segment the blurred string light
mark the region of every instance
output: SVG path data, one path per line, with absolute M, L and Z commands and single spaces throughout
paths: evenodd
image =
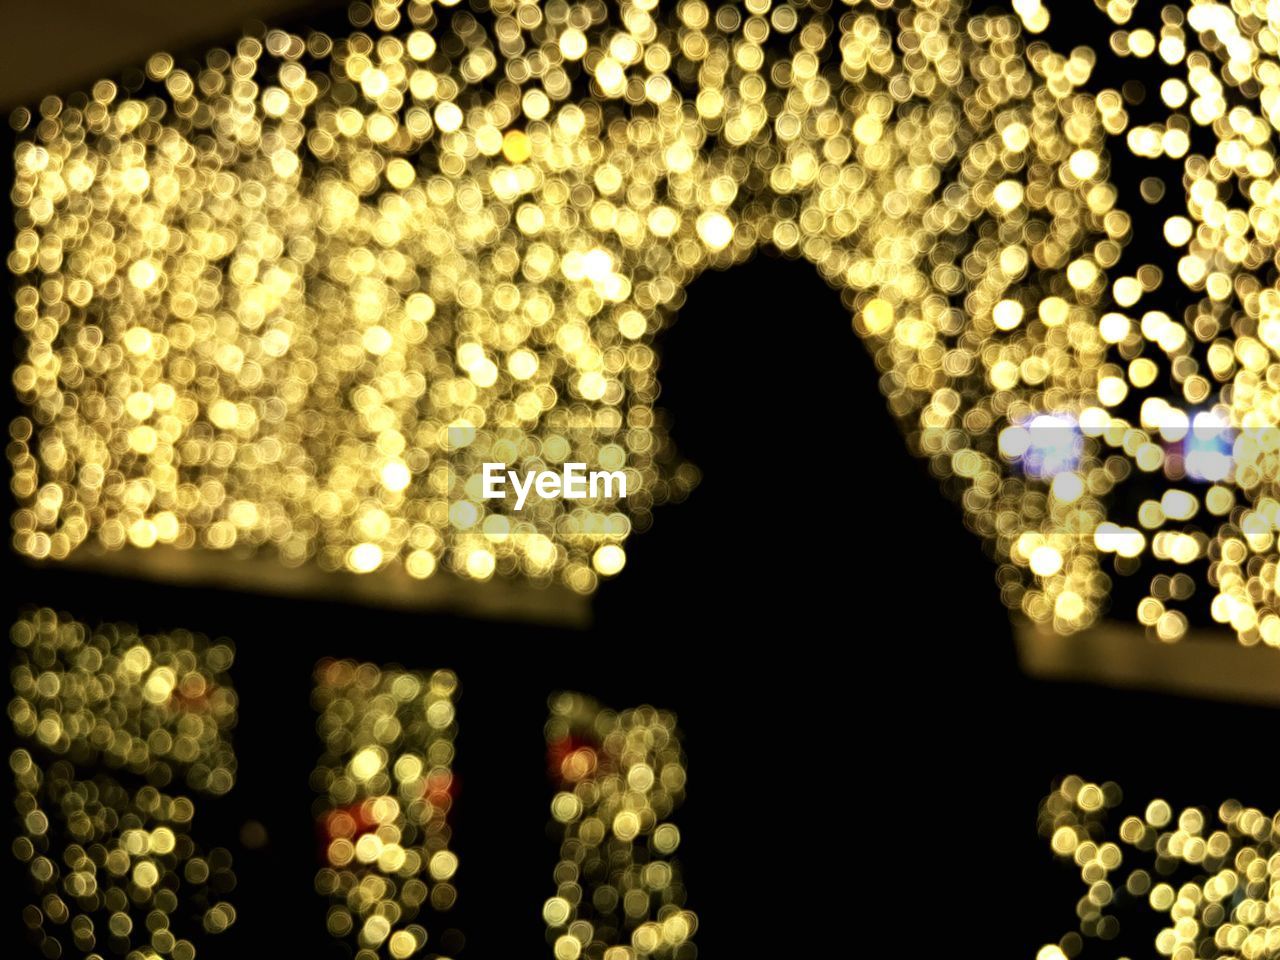
M 966 17 L 957 2 L 924 3 L 899 12 L 866 4 L 846 11 L 754 0 L 741 6 L 685 2 L 660 15 L 653 3 L 493 4 L 485 14 L 424 3 L 356 5 L 352 34 L 249 37 L 190 72 L 162 54 L 148 62 L 155 95 L 130 96 L 105 80 L 85 95 L 43 101 L 16 153 L 17 240 L 8 262 L 20 279 L 17 320 L 28 347 L 14 379 L 29 412 L 13 424 L 16 547 L 28 556 L 62 559 L 89 539 L 106 546 L 272 547 L 284 562 L 369 572 L 396 561 L 417 577 L 446 566 L 466 576 L 557 575 L 579 590 L 624 566 L 623 533 L 583 536 L 560 510 L 531 532 L 490 523 L 482 501 L 458 512 L 450 478 L 474 476 L 468 447 L 449 460 L 447 427 L 520 428 L 530 439 L 520 458 L 597 463 L 618 457 L 635 478 L 625 506 L 633 526 L 647 525 L 649 505 L 684 494 L 695 478 L 690 468 L 659 469 L 669 448 L 651 408 L 657 385 L 652 338 L 700 270 L 741 261 L 764 242 L 808 260 L 847 293 L 857 328 L 874 341 L 896 413 L 925 427 L 918 444 L 971 487 L 970 514 L 987 536 L 1009 510 L 1022 526 L 1044 518 L 1001 489 L 992 427 L 1037 412 L 1047 397 L 1066 406 L 1089 384 L 1098 344 L 1083 333 L 1109 264 L 1129 226 L 1099 174 L 1102 127 L 1091 101 L 1074 89 L 1088 77 L 1088 60 L 1022 49 L 1012 17 Z M 1073 563 L 1045 594 L 1069 625 L 1089 618 L 1103 587 Z M 575 451 L 563 431 L 587 425 L 594 441 Z
M 645 706 L 616 713 L 575 692 L 553 696 L 546 731 L 550 773 L 558 787 L 551 804 L 552 821 L 560 835 L 560 861 L 555 870 L 556 893 L 542 907 L 555 960 L 633 960 L 648 956 L 664 960 L 693 960 L 698 954 L 692 941 L 698 918 L 685 907 L 686 893 L 676 852 L 682 836 L 670 816 L 683 799 L 687 772 L 672 714 Z
M 353 944 L 355 960 L 372 960 L 376 957 L 404 958 L 422 952 L 430 937 L 439 936 L 426 925 L 426 912 L 451 910 L 458 896 L 453 880 L 459 860 L 450 847 L 451 831 L 448 822 L 452 793 L 457 677 L 445 669 L 428 674 L 328 659 L 317 666 L 313 702 L 320 715 L 317 728 L 325 750 L 313 776 L 313 785 L 320 794 L 316 807 L 324 865 L 316 875 L 316 890 L 332 902 L 327 917 L 328 932 Z
M 1010 460 L 1019 464 L 1025 474 L 1041 479 L 1051 480 L 1063 473 L 1072 473 L 1078 468 L 1083 448 L 1083 438 L 1077 423 L 1070 416 L 1041 414 L 1025 418 L 1023 422 L 1002 432 L 1000 439 L 1000 451 Z
M 1232 474 L 1234 445 L 1231 428 L 1220 415 L 1212 412 L 1195 413 L 1183 444 L 1182 454 L 1186 476 L 1195 480 L 1217 482 L 1229 478 Z
M 1155 953 L 1176 960 L 1205 960 L 1212 957 L 1263 960 L 1280 955 L 1280 812 L 1269 814 L 1233 800 L 1224 801 L 1213 815 L 1192 806 L 1179 811 L 1163 798 L 1150 801 L 1141 814 L 1124 817 L 1115 834 L 1113 821 L 1123 796 L 1115 783 L 1096 784 L 1070 775 L 1042 802 L 1038 824 L 1056 856 L 1077 866 L 1087 891 L 1076 904 L 1080 930 L 1040 949 L 1036 960 L 1062 960 L 1080 954 L 1081 936 L 1112 940 L 1122 931 L 1117 913 L 1149 910 L 1160 916 L 1154 941 Z M 1146 917 L 1139 917 L 1143 930 L 1154 927 Z
M 1171 74 L 1160 88 L 1168 119 L 1136 124 L 1120 90 L 1088 90 L 1097 54 L 1084 46 L 1062 55 L 1032 37 L 1049 25 L 1050 5 L 1018 0 L 1011 15 L 971 15 L 960 1 L 708 4 L 491 2 L 486 9 L 381 0 L 353 6 L 351 33 L 247 37 L 189 70 L 162 53 L 147 62 L 150 89 L 133 94 L 108 81 L 15 118 L 25 132 L 15 154 L 17 319 L 26 347 L 13 379 L 28 412 L 12 424 L 15 546 L 29 557 L 63 559 L 82 544 L 272 549 L 285 564 L 371 572 L 395 562 L 419 578 L 445 567 L 465 576 L 557 577 L 582 592 L 624 567 L 627 530 L 648 525 L 651 505 L 685 495 L 697 473 L 676 463 L 653 407 L 658 379 L 652 340 L 700 270 L 741 262 L 763 244 L 808 260 L 844 294 L 855 328 L 874 352 L 891 409 L 1001 560 L 1000 588 L 1009 606 L 1064 632 L 1088 626 L 1104 607 L 1112 576 L 1158 567 L 1137 617 L 1162 639 L 1177 640 L 1188 626 L 1180 605 L 1208 585 L 1214 614 L 1248 644 L 1280 645 L 1275 589 L 1276 372 L 1280 310 L 1272 263 L 1279 223 L 1270 105 L 1280 80 L 1266 4 L 1165 6 L 1160 31 L 1118 29 L 1109 41 L 1116 56 L 1159 57 Z M 1152 263 L 1117 276 L 1133 225 L 1109 176 L 1108 147 L 1183 160 L 1187 212 L 1164 224 L 1164 240 L 1186 251 L 1176 273 L 1195 301 L 1179 316 L 1139 306 L 1166 278 Z M 583 508 L 614 518 L 602 533 L 557 502 L 522 520 L 491 512 L 478 497 L 477 466 L 512 428 L 527 438 L 506 452 L 527 470 L 571 460 L 627 469 L 633 497 Z M 999 440 L 1044 417 L 1071 421 L 1081 434 L 1068 457 Z M 1166 451 L 1195 411 L 1230 427 L 1218 448 Z M 794 403 L 751 374 L 740 370 L 754 402 Z M 1151 491 L 1135 515 L 1117 490 L 1128 483 Z M 476 442 L 451 451 L 448 427 L 475 431 Z M 802 324 L 787 331 L 796 358 L 809 349 Z M 1110 0 L 1105 11 L 1125 25 L 1134 5 Z M 1154 176 L 1141 189 L 1150 200 L 1166 190 Z
M 1280 225 L 1280 197 L 1275 193 L 1274 101 L 1280 85 L 1275 4 L 1204 2 L 1161 7 L 1157 30 L 1131 25 L 1133 2 L 1097 2 L 1120 28 L 1108 40 L 1113 55 L 1152 60 L 1161 74 L 1155 122 L 1130 122 L 1119 94 L 1105 92 L 1114 124 L 1107 127 L 1136 159 L 1181 161 L 1184 211 L 1164 220 L 1163 239 L 1178 255 L 1176 303 L 1187 304 L 1179 318 L 1138 303 L 1162 283 L 1160 271 L 1150 265 L 1113 282 L 1113 300 L 1126 311 L 1114 315 L 1110 339 L 1128 365 L 1128 385 L 1139 388 L 1140 427 L 1165 441 L 1152 449 L 1138 443 L 1133 463 L 1142 474 L 1162 473 L 1175 484 L 1143 501 L 1138 514 L 1155 559 L 1188 572 L 1157 572 L 1137 615 L 1163 639 L 1176 639 L 1186 630 L 1187 618 L 1178 608 L 1203 580 L 1211 592 L 1213 618 L 1232 626 L 1243 643 L 1280 645 L 1280 619 L 1275 589 L 1277 565 L 1275 489 L 1280 470 L 1280 443 L 1276 353 L 1280 350 L 1280 304 L 1275 263 Z M 1157 178 L 1146 178 L 1141 190 L 1148 201 L 1164 196 L 1165 184 Z
M 193 960 L 207 935 L 224 932 L 236 919 L 236 910 L 225 898 L 235 885 L 230 853 L 221 848 L 203 849 L 195 840 L 196 801 L 185 792 L 224 795 L 234 783 L 235 759 L 227 733 L 236 721 L 236 699 L 226 674 L 233 657 L 231 646 L 183 631 L 144 636 L 124 624 L 91 628 L 45 608 L 17 621 L 10 634 L 18 658 L 11 674 L 14 696 L 8 710 L 20 745 L 10 753 L 20 828 L 11 850 L 27 867 L 27 883 L 38 899 L 23 907 L 23 920 L 42 956 L 166 956 L 178 960 Z

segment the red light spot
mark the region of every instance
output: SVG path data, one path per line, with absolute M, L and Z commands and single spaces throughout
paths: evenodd
M 563 782 L 576 782 L 595 772 L 599 761 L 598 745 L 580 737 L 571 735 L 548 743 L 548 772 L 553 779 Z

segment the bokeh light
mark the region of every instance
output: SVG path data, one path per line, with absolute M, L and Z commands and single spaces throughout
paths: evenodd
M 10 635 L 16 659 L 11 675 L 14 694 L 8 710 L 19 745 L 9 755 L 20 828 L 11 846 L 37 899 L 23 907 L 22 918 L 42 956 L 168 956 L 176 960 L 195 960 L 198 945 L 233 926 L 237 915 L 230 896 L 236 882 L 229 851 L 198 842 L 196 795 L 224 795 L 234 784 L 236 761 L 228 733 L 236 721 L 236 698 L 226 672 L 234 659 L 231 645 L 184 631 L 144 635 L 124 624 L 106 624 L 95 628 L 43 608 L 15 622 Z
M 673 714 L 646 706 L 615 712 L 580 694 L 563 692 L 552 697 L 546 731 L 550 777 L 557 788 L 551 803 L 552 829 L 560 835 L 560 860 L 555 869 L 555 893 L 542 908 L 555 960 L 576 960 L 580 957 L 625 960 L 649 956 L 665 960 L 692 960 L 698 955 L 693 942 L 698 917 L 686 907 L 686 893 L 677 852 L 682 835 L 670 816 L 684 799 L 687 771 Z
M 427 917 L 449 911 L 457 901 L 458 856 L 450 848 L 451 832 L 448 817 L 452 802 L 457 678 L 450 670 L 422 673 L 344 660 L 325 660 L 316 666 L 313 703 L 320 715 L 316 726 L 324 751 L 311 779 L 318 796 L 315 808 L 323 865 L 315 876 L 315 889 L 331 903 L 326 920 L 330 934 L 351 944 L 357 960 L 381 957 L 403 958 L 420 953 L 434 933 Z
M 1133 123 L 1119 91 L 1089 89 L 1097 54 L 1084 46 L 1064 55 L 1033 38 L 1049 24 L 1050 5 L 1015 3 L 1016 16 L 973 14 L 954 0 L 858 5 L 832 17 L 824 4 L 654 5 L 492 3 L 481 8 L 380 0 L 352 7 L 352 32 L 248 36 L 189 70 L 164 53 L 148 61 L 149 86 L 135 93 L 109 81 L 17 114 L 14 270 L 25 354 L 13 377 L 27 412 L 12 423 L 15 546 L 28 557 L 63 559 L 82 546 L 272 551 L 283 563 L 372 573 L 395 562 L 415 576 L 558 578 L 583 593 L 624 568 L 626 531 L 648 527 L 652 506 L 685 496 L 698 474 L 675 457 L 654 407 L 658 382 L 653 342 L 699 271 L 743 261 L 763 244 L 808 260 L 844 294 L 856 328 L 876 355 L 891 410 L 1004 562 L 999 589 L 1011 608 L 1064 632 L 1088 626 L 1106 605 L 1111 573 L 1132 574 L 1146 555 L 1192 568 L 1242 642 L 1280 645 L 1280 622 L 1267 572 L 1276 566 L 1266 493 L 1280 468 L 1273 405 L 1275 199 L 1267 188 L 1275 164 L 1266 107 L 1278 82 L 1267 52 L 1266 18 L 1214 4 L 1164 8 L 1162 32 L 1117 30 L 1109 44 L 1117 57 L 1161 54 L 1167 122 Z M 488 437 L 516 428 L 529 440 L 510 453 L 526 470 L 574 461 L 619 463 L 637 495 L 587 508 L 628 514 L 622 533 L 590 531 L 559 501 L 517 524 L 491 514 L 466 483 L 492 442 L 448 451 L 450 426 Z M 1108 525 L 1138 531 L 1120 487 L 1159 483 L 1166 454 L 1149 421 L 1194 410 L 1262 436 L 1199 474 L 1214 483 L 1194 521 L 1148 525 L 1136 557 L 1101 548 Z M 1141 304 L 1167 281 L 1154 264 L 1113 276 L 1134 227 L 1109 176 L 1109 147 L 1183 162 L 1186 212 L 1163 225 L 1166 242 L 1185 250 L 1176 274 L 1190 304 L 1180 317 Z M 1080 424 L 1084 449 L 1046 470 L 1000 455 L 999 435 L 1046 415 Z M 1185 631 L 1186 617 L 1153 593 L 1139 618 L 1168 641 Z M 1212 152 L 1193 150 L 1192 129 L 1213 133 Z M 1167 191 L 1155 175 L 1143 181 L 1144 200 Z M 1031 564 L 1042 546 L 1062 562 Z M 1123 25 L 1130 4 L 1105 6 Z
M 1252 960 L 1274 957 L 1280 949 L 1280 931 L 1275 922 L 1275 906 L 1280 895 L 1280 813 L 1268 813 L 1233 800 L 1223 801 L 1213 812 L 1191 807 L 1180 809 L 1157 797 L 1121 819 L 1115 811 L 1126 802 L 1116 783 L 1093 783 L 1074 775 L 1065 778 L 1041 804 L 1039 827 L 1056 857 L 1077 867 L 1085 890 L 1076 907 L 1080 929 L 1039 950 L 1037 960 L 1062 960 L 1079 952 L 1080 936 L 1112 940 L 1121 932 L 1116 911 L 1128 907 L 1155 913 L 1154 953 L 1179 960 L 1235 957 Z

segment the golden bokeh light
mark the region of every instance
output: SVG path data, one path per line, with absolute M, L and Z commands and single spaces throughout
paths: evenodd
M 227 674 L 233 659 L 232 647 L 182 630 L 147 636 L 121 623 L 91 627 L 44 608 L 15 622 L 10 637 L 16 656 L 9 713 L 19 745 L 8 755 L 21 827 L 11 846 L 37 899 L 23 907 L 23 921 L 42 956 L 96 955 L 107 945 L 115 956 L 167 955 L 177 960 L 193 960 L 209 936 L 224 932 L 236 921 L 236 908 L 226 898 L 235 885 L 231 854 L 221 847 L 204 848 L 198 841 L 196 795 L 221 796 L 235 783 L 236 760 L 228 734 L 236 722 L 237 702 Z
M 552 696 L 546 734 L 550 774 L 558 790 L 550 803 L 554 830 L 561 834 L 560 861 L 555 869 L 556 892 L 542 907 L 555 960 L 576 960 L 581 957 L 623 960 L 651 956 L 661 960 L 692 960 L 698 955 L 693 943 L 698 917 L 686 907 L 686 893 L 677 852 L 681 833 L 669 817 L 684 799 L 687 772 L 673 715 L 647 706 L 615 713 L 579 694 L 565 693 Z
M 691 0 L 661 10 L 650 0 L 607 5 L 495 1 L 481 8 L 383 0 L 354 6 L 351 32 L 248 36 L 190 68 L 161 53 L 147 62 L 148 87 L 129 92 L 109 81 L 17 114 L 16 237 L 7 262 L 19 279 L 16 318 L 25 349 L 13 379 L 26 411 L 11 424 L 15 547 L 30 558 L 62 560 L 83 546 L 271 551 L 284 563 L 370 574 L 397 563 L 414 576 L 557 578 L 582 593 L 623 569 L 628 532 L 648 527 L 652 507 L 687 495 L 698 474 L 675 456 L 654 407 L 659 377 L 653 342 L 700 271 L 740 263 L 764 245 L 806 260 L 843 294 L 856 330 L 874 353 L 893 415 L 1000 559 L 999 588 L 1009 607 L 1065 633 L 1090 625 L 1105 607 L 1112 578 L 1177 565 L 1244 643 L 1280 645 L 1274 488 L 1280 462 L 1274 384 L 1280 340 L 1273 262 L 1279 232 L 1269 105 L 1280 81 L 1266 17 L 1214 3 L 1164 8 L 1161 31 L 1117 29 L 1109 50 L 1163 69 L 1163 123 L 1134 122 L 1120 90 L 1094 88 L 1095 50 L 1056 51 L 1039 39 L 1053 8 L 1036 0 L 1014 3 L 1014 15 L 972 13 L 958 0 L 842 6 L 749 0 L 716 8 Z M 529 438 L 513 455 L 527 469 L 620 456 L 635 495 L 582 508 L 626 520 L 603 531 L 560 502 L 515 519 L 480 501 L 466 482 L 504 429 Z M 1186 210 L 1155 228 L 1181 254 L 1174 277 L 1151 263 L 1120 273 L 1135 227 L 1125 208 L 1166 195 L 1160 176 L 1143 179 L 1139 197 L 1122 197 L 1108 179 L 1114 150 L 1181 163 Z M 1189 620 L 1159 572 L 1137 614 L 1156 637 L 1178 640 Z M 1131 485 L 1188 494 L 1204 507 L 1182 518 L 1127 506 Z M 1147 299 L 1176 283 L 1186 308 L 1175 317 Z M 1032 428 L 1021 441 L 1000 439 L 1038 422 L 1067 436 L 1062 449 Z M 1117 0 L 1105 9 L 1121 25 L 1132 7 Z M 449 431 L 471 431 L 475 444 L 450 445 Z
M 326 919 L 329 933 L 354 945 L 356 958 L 403 957 L 420 954 L 432 933 L 426 917 L 452 909 L 459 894 L 453 879 L 459 860 L 450 849 L 451 832 L 448 817 L 452 802 L 457 677 L 450 671 L 420 673 L 349 661 L 323 660 L 316 668 L 312 702 L 320 715 L 316 726 L 324 749 L 312 779 L 319 794 L 315 810 L 324 844 L 324 865 L 315 876 L 315 889 L 331 903 Z
M 1109 940 L 1116 937 L 1121 927 L 1114 911 L 1117 903 L 1144 904 L 1159 917 L 1153 945 L 1155 954 L 1172 958 L 1225 957 L 1259 960 L 1275 956 L 1280 944 L 1274 911 L 1280 892 L 1280 813 L 1268 813 L 1233 800 L 1223 801 L 1212 815 L 1194 806 L 1178 811 L 1159 797 L 1115 826 L 1115 809 L 1123 804 L 1123 794 L 1116 783 L 1095 784 L 1076 776 L 1067 776 L 1041 804 L 1039 827 L 1055 855 L 1077 867 L 1086 891 L 1077 904 L 1080 936 Z M 1071 932 L 1058 944 L 1046 944 L 1037 955 L 1044 960 L 1062 960 L 1079 952 L 1079 935 Z

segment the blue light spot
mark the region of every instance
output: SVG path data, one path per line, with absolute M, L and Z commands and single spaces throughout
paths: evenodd
M 1019 465 L 1025 475 L 1041 479 L 1051 479 L 1059 473 L 1075 470 L 1079 465 L 1083 451 L 1083 436 L 1075 419 L 1069 416 L 1042 414 L 1027 418 L 1004 431 L 1000 439 L 1001 452 Z
M 1194 416 L 1191 427 L 1183 441 L 1183 457 L 1187 476 L 1194 480 L 1215 482 L 1228 478 L 1234 465 L 1233 453 L 1234 437 L 1228 425 L 1216 414 L 1202 411 Z

